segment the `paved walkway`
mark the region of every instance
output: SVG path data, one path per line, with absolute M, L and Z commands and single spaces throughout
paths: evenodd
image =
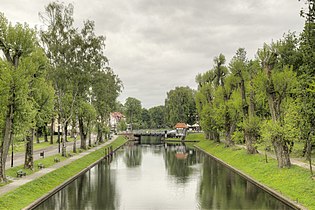
M 42 176 L 57 169 L 70 163 L 76 160 L 89 154 L 90 153 L 95 151 L 109 144 L 114 141 L 117 137 L 118 136 L 114 136 L 113 138 L 105 143 L 98 146 L 92 148 L 76 155 L 66 159 L 66 160 L 60 162 L 55 164 L 51 167 L 42 169 L 30 175 L 28 175 L 24 177 L 18 178 L 14 178 L 11 183 L 4 186 L 0 187 L 0 196 L 21 186 Z

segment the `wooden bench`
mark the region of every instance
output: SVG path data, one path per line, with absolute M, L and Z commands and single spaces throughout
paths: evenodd
M 44 167 L 44 165 L 42 163 L 38 163 L 38 167 L 39 169 L 43 169 Z
M 15 173 L 17 173 L 17 177 L 19 177 L 26 176 L 26 172 L 23 172 L 23 170 L 19 170 Z
M 57 162 L 55 163 L 60 162 L 60 159 L 56 157 L 54 158 L 54 162 Z

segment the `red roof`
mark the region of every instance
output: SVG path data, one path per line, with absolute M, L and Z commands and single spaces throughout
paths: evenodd
M 187 125 L 184 123 L 177 123 L 175 126 L 175 128 L 187 128 Z
M 122 113 L 118 112 L 109 113 L 112 115 L 112 117 L 120 119 L 125 117 Z

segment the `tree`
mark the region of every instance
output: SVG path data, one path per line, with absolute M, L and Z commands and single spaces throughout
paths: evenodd
M 249 154 L 253 154 L 258 153 L 254 145 L 257 139 L 258 134 L 259 130 L 257 119 L 255 112 L 254 92 L 253 79 L 255 77 L 257 69 L 253 63 L 249 63 L 246 58 L 246 52 L 244 48 L 239 48 L 237 51 L 230 64 L 230 68 L 231 72 L 237 80 L 236 82 L 238 87 L 241 98 L 242 125 L 242 129 L 246 145 L 247 151 Z
M 79 102 L 79 108 L 77 116 L 80 116 L 81 120 L 79 120 L 79 127 L 81 138 L 81 148 L 85 149 L 87 148 L 86 143 L 87 136 L 89 140 L 88 144 L 91 148 L 92 144 L 91 135 L 93 122 L 96 120 L 96 111 L 94 107 L 91 104 L 84 101 L 83 102 Z M 82 140 L 83 138 L 83 142 Z
M 315 128 L 315 87 L 314 83 L 315 69 L 315 57 L 314 53 L 315 41 L 314 37 L 315 35 L 315 1 L 311 0 L 305 0 L 307 7 L 301 10 L 301 16 L 305 18 L 305 22 L 304 29 L 300 37 L 300 50 L 302 59 L 302 63 L 297 70 L 297 75 L 300 82 L 297 101 L 298 103 L 300 117 L 300 121 L 298 122 L 301 133 L 301 139 L 305 141 L 305 145 L 304 150 L 308 159 L 311 173 L 313 177 L 312 160 L 311 156 L 312 152 L 312 145 L 314 144 Z
M 69 121 L 72 117 L 74 104 L 76 100 L 79 91 L 76 85 L 77 82 L 75 76 L 78 70 L 76 60 L 77 45 L 76 42 L 77 34 L 76 30 L 73 26 L 73 7 L 70 3 L 67 7 L 61 3 L 52 2 L 45 7 L 45 13 L 39 13 L 42 20 L 47 27 L 47 30 L 41 30 L 41 38 L 45 52 L 53 68 L 52 77 L 56 94 L 56 98 L 58 114 L 58 124 L 61 124 L 62 130 L 62 155 L 66 157 L 66 132 Z
M 173 127 L 176 123 L 181 122 L 187 123 L 189 124 L 193 124 L 195 119 L 196 113 L 196 109 L 194 96 L 194 92 L 191 88 L 187 87 L 176 87 L 175 89 L 168 92 L 167 94 L 167 98 L 165 99 L 166 117 L 167 122 L 168 126 Z
M 18 128 L 19 120 L 23 118 L 31 106 L 30 105 L 27 99 L 28 95 L 28 89 L 27 76 L 25 76 L 24 68 L 20 68 L 20 63 L 23 58 L 28 56 L 34 49 L 36 41 L 35 31 L 29 28 L 27 24 L 21 25 L 23 24 L 18 23 L 14 26 L 6 19 L 2 13 L 0 13 L 0 49 L 4 55 L 6 61 L 1 60 L 2 66 L 4 69 L 4 84 L 8 86 L 3 90 L 5 102 L 3 102 L 4 107 L 2 107 L 1 118 L 1 133 L 0 158 L 0 182 L 6 181 L 5 170 L 5 164 L 10 144 L 13 144 L 14 133 Z M 27 123 L 23 124 L 27 127 Z
M 148 110 L 150 115 L 151 121 L 151 127 L 154 128 L 162 128 L 166 127 L 165 116 L 165 106 L 162 105 L 160 106 L 153 107 Z
M 140 124 L 141 118 L 141 112 L 142 108 L 141 101 L 135 98 L 129 97 L 128 97 L 125 102 L 124 106 L 126 111 L 126 117 L 127 123 L 132 124 L 134 127 L 134 123 L 136 125 L 138 125 L 139 122 Z
M 215 141 L 216 142 L 220 142 L 220 131 L 225 131 L 227 145 L 232 145 L 231 137 L 230 133 L 232 133 L 234 129 L 234 125 L 230 123 L 230 114 L 228 108 L 228 101 L 231 95 L 232 87 L 230 82 L 227 87 L 225 84 L 226 77 L 228 74 L 228 69 L 224 65 L 226 60 L 225 59 L 225 55 L 221 54 L 213 59 L 214 67 L 210 70 L 202 74 L 197 75 L 196 80 L 198 84 L 198 92 L 196 96 L 196 105 L 200 119 L 201 126 L 206 133 L 207 137 Z
M 148 110 L 144 108 L 142 108 L 141 113 L 141 127 L 142 129 L 151 128 L 151 117 Z
M 32 104 L 32 111 L 33 115 L 27 117 L 31 122 L 31 126 L 26 137 L 26 148 L 25 157 L 24 168 L 28 168 L 33 169 L 33 139 L 35 130 L 46 125 L 49 120 L 53 110 L 54 106 L 53 102 L 54 96 L 54 90 L 51 83 L 46 79 L 47 69 L 48 63 L 47 58 L 41 48 L 37 47 L 31 55 L 23 60 L 21 63 L 25 69 L 25 72 L 28 72 L 29 78 L 29 103 Z M 24 120 L 24 122 L 28 120 Z
M 107 128 L 108 120 L 110 112 L 114 111 L 117 103 L 117 98 L 122 89 L 122 83 L 118 76 L 114 74 L 113 70 L 109 67 L 100 70 L 93 75 L 92 84 L 92 103 L 95 108 L 97 116 L 97 123 L 96 121 L 97 129 L 97 141 L 104 142 L 104 137 L 103 139 L 104 134 L 108 129 Z
M 286 105 L 290 105 L 289 104 L 290 95 L 297 84 L 296 75 L 293 71 L 292 67 L 288 66 L 284 66 L 278 61 L 279 55 L 277 48 L 280 43 L 273 43 L 270 45 L 264 44 L 263 48 L 258 51 L 258 56 L 260 60 L 263 71 L 263 78 L 264 90 L 266 94 L 268 102 L 271 117 L 271 121 L 267 122 L 264 132 L 269 135 L 267 136 L 270 138 L 275 151 L 278 163 L 278 167 L 282 168 L 285 167 L 290 167 L 291 165 L 289 154 L 290 139 L 289 139 L 284 126 L 284 121 Z

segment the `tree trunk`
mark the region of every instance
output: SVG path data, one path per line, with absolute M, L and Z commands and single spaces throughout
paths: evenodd
M 105 133 L 101 131 L 101 133 L 99 141 L 100 143 L 104 143 L 105 141 L 104 134 Z
M 84 125 L 83 120 L 80 116 L 79 119 L 79 128 L 81 141 L 81 145 L 80 148 L 82 149 L 86 149 L 87 147 L 86 143 L 86 139 L 87 135 L 84 129 Z
M 78 152 L 76 150 L 76 136 L 74 137 L 73 148 L 73 153 L 74 153 Z
M 92 147 L 92 140 L 91 131 L 88 132 L 88 137 L 89 147 Z
M 25 169 L 29 169 L 33 170 L 34 166 L 33 157 L 33 140 L 34 134 L 34 130 L 33 128 L 29 130 L 29 135 L 26 136 L 26 145 L 25 158 L 24 167 Z
M 312 151 L 312 144 L 310 138 L 310 136 L 307 141 L 307 158 L 309 162 L 309 164 L 310 172 L 312 177 L 314 176 L 312 166 L 312 159 L 311 155 Z
M 44 137 L 44 141 L 47 142 L 48 142 L 48 131 L 47 124 L 46 122 L 43 128 Z
M 232 135 L 234 132 L 236 128 L 236 127 L 235 123 L 231 123 L 231 125 L 229 125 L 228 131 L 226 133 L 226 147 L 229 147 L 234 145 L 234 143 L 232 139 Z
M 39 136 L 40 136 L 39 131 L 39 127 L 37 127 L 36 130 L 36 143 L 40 143 Z
M 280 168 L 289 167 L 291 166 L 291 164 L 289 156 L 289 151 L 288 146 L 284 143 L 280 141 L 279 140 L 279 136 L 276 140 L 275 138 L 272 143 L 273 143 L 274 148 L 278 163 L 278 167 Z
M 244 129 L 244 134 L 246 146 L 247 152 L 249 154 L 256 154 L 258 153 L 257 149 L 253 146 L 256 141 L 256 134 L 254 133 L 250 130 Z
M 11 142 L 13 138 L 13 124 L 14 112 L 14 108 L 13 101 L 9 106 L 8 104 L 7 114 L 5 122 L 5 125 L 3 129 L 3 137 L 0 148 L 0 182 L 4 182 L 6 181 L 5 168 L 6 161 L 9 150 L 9 148 L 12 142 Z
M 98 142 L 100 142 L 101 136 L 102 135 L 101 130 L 99 123 L 97 125 L 97 134 L 95 144 Z
M 210 137 L 214 142 L 219 143 L 220 143 L 220 135 L 218 131 L 217 130 L 213 130 L 212 132 L 211 130 Z
M 65 125 L 65 134 L 64 138 L 65 136 L 65 141 L 68 142 L 67 135 L 68 137 L 68 122 L 66 122 Z
M 51 120 L 50 133 L 50 144 L 53 144 L 54 130 L 54 120 L 55 120 L 53 116 Z
M 61 139 L 62 145 L 62 156 L 65 157 L 66 157 L 67 153 L 66 155 L 66 148 L 65 133 L 65 125 L 63 125 L 62 128 L 63 128 L 62 131 L 62 135 Z
M 271 75 L 271 68 L 267 67 L 266 70 L 268 79 L 268 83 L 266 88 L 268 97 L 268 101 L 269 107 L 273 122 L 278 123 L 280 123 L 280 113 L 281 98 L 277 97 L 275 90 L 273 81 Z M 289 149 L 286 143 L 282 137 L 277 135 L 272 139 L 272 144 L 273 144 L 278 163 L 278 167 L 281 168 L 286 167 L 290 167 L 291 165 L 289 154 Z
M 60 132 L 61 134 L 60 121 L 61 123 L 60 115 L 58 117 L 58 138 L 57 142 L 60 143 L 61 143 L 61 135 Z

